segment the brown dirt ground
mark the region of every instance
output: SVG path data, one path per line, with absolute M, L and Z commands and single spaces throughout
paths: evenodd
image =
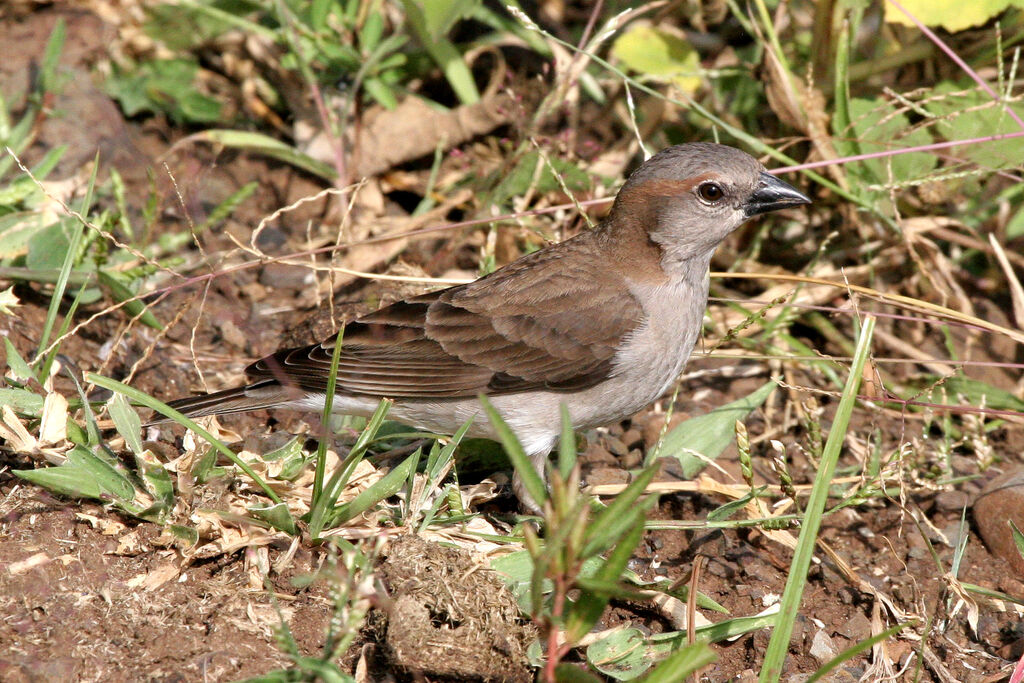
M 15 478 L 9 469 L 25 466 L 25 461 L 0 451 L 0 681 L 81 680 L 229 680 L 263 673 L 286 664 L 273 635 L 279 608 L 305 654 L 318 652 L 331 611 L 323 584 L 296 589 L 289 580 L 316 570 L 320 557 L 301 545 L 285 572 L 271 576 L 278 607 L 252 577 L 256 560 L 248 549 L 190 562 L 174 579 L 149 589 L 140 582 L 163 566 L 181 564 L 182 557 L 155 526 L 123 518 L 98 505 L 57 499 Z M 929 491 L 926 485 L 908 485 L 909 497 L 848 508 L 827 518 L 821 536 L 864 582 L 903 612 L 929 619 L 925 645 L 910 639 L 889 640 L 887 657 L 901 666 L 916 650 L 926 652 L 920 672 L 915 663 L 899 680 L 1000 681 L 1010 663 L 1024 655 L 1024 628 L 1019 615 L 982 602 L 975 633 L 947 578 L 954 550 L 943 538 L 955 537 L 962 509 L 981 488 L 979 481 Z M 182 395 L 198 387 L 190 345 L 212 384 L 233 378 L 246 360 L 275 349 L 283 337 L 313 339 L 318 329 L 300 327 L 316 305 L 294 273 L 266 268 L 216 280 L 199 308 L 193 290 L 168 296 L 156 309 L 165 320 L 187 310 L 162 340 L 142 328 L 127 336 L 105 373 L 122 378 L 138 362 L 133 384 L 162 398 Z M 686 580 L 696 557 L 707 558 L 699 588 L 738 616 L 759 613 L 783 588 L 791 554 L 761 533 L 750 531 L 648 532 L 632 566 L 643 576 Z M 206 156 L 199 150 L 171 162 L 187 207 L 183 210 L 165 187 L 163 225 L 182 224 L 185 210 L 201 213 L 253 177 L 269 190 L 242 206 L 229 225 L 203 238 L 209 254 L 231 248 L 226 232 L 245 229 L 276 208 L 318 188 L 291 170 L 246 157 Z M 819 667 L 815 645 L 837 652 L 870 636 L 879 601 L 825 561 L 813 566 L 784 679 L 794 681 Z M 143 197 L 147 165 L 179 134 L 165 127 L 140 128 L 124 122 L 112 106 L 88 86 L 88 76 L 59 104 L 81 137 L 67 170 L 76 171 L 95 150 L 94 130 L 106 121 L 101 149 L 111 149 L 122 172 Z M 658 413 L 648 412 L 598 435 L 591 432 L 584 461 L 590 483 L 624 482 Z M 1024 599 L 1024 585 L 1005 560 L 990 555 L 972 528 L 958 578 Z M 714 647 L 720 659 L 705 671 L 708 681 L 752 680 L 770 635 L 764 630 Z M 730 379 L 711 375 L 685 383 L 677 411 L 697 415 L 749 392 L 767 378 Z M 925 454 L 930 437 L 914 417 L 863 409 L 852 432 L 876 430 L 882 453 L 916 439 Z M 450 237 L 413 244 L 402 258 L 435 274 L 472 266 L 464 257 L 476 238 L 471 234 L 453 248 Z M 100 368 L 103 346 L 122 329 L 123 320 L 108 315 L 67 341 L 62 350 L 80 369 Z M 3 331 L 23 353 L 33 350 L 48 298 L 21 285 L 22 309 Z M 88 13 L 69 14 L 70 64 L 84 63 L 103 45 L 104 25 Z M 704 494 L 665 495 L 653 518 L 699 520 L 724 501 Z M 648 605 L 617 603 L 602 622 L 605 627 L 630 622 L 653 633 L 672 629 L 668 621 Z M 303 238 L 307 220 L 323 220 L 325 209 L 320 204 L 289 215 L 264 234 L 268 244 L 282 248 Z M 340 290 L 339 315 L 408 293 L 391 288 L 352 286 Z M 1008 425 L 989 436 L 1004 464 L 1019 463 L 1024 439 L 1018 426 Z M 793 459 L 792 474 L 798 484 L 807 481 L 814 471 L 794 443 L 803 436 L 798 427 L 766 435 L 783 441 Z M 53 14 L 39 13 L 9 27 L 26 46 L 47 37 Z M 230 418 L 233 428 L 256 439 L 268 429 L 267 413 Z M 387 657 L 370 656 L 373 681 L 411 675 L 391 666 Z M 869 658 L 862 654 L 846 664 L 833 680 L 855 680 L 869 671 Z M 979 472 L 970 453 L 954 453 L 951 460 L 954 474 L 966 476 Z M 760 412 L 749 422 L 753 438 L 785 419 Z M 278 413 L 270 421 L 279 429 L 299 426 L 300 416 Z M 68 131 L 65 125 L 43 135 L 37 154 Z M 718 463 L 735 477 L 739 470 L 734 449 Z M 689 370 L 720 368 L 724 361 L 697 359 Z M 757 459 L 760 478 L 775 481 L 764 457 Z M 272 565 L 288 548 L 272 544 L 267 555 Z M 7 88 L 20 67 L 3 61 Z M 853 471 L 863 463 L 848 453 L 840 465 Z M 394 591 L 402 582 L 393 566 L 387 581 Z M 137 531 L 136 543 L 122 549 L 120 538 Z M 771 452 L 764 440 L 755 447 L 756 456 Z M 825 397 L 825 425 L 834 403 Z M 372 645 L 373 628 L 358 645 Z M 993 360 L 1007 359 L 992 349 Z

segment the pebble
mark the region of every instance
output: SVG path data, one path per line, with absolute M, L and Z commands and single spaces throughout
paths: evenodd
M 259 283 L 265 286 L 278 289 L 290 289 L 297 290 L 313 285 L 315 281 L 313 272 L 309 268 L 273 262 L 263 266 L 258 279 Z
M 608 451 L 614 455 L 620 457 L 624 456 L 629 452 L 629 448 L 627 446 L 621 439 L 611 436 L 610 436 L 603 440 Z
M 1017 576 L 1024 576 L 1024 559 L 1016 547 L 1008 521 L 1012 520 L 1019 530 L 1024 531 L 1024 467 L 1018 467 L 1008 471 L 992 480 L 974 502 L 972 509 L 973 515 L 982 537 L 990 551 L 1008 562 Z
M 832 640 L 823 630 L 819 630 L 814 635 L 809 652 L 820 665 L 822 665 L 830 661 L 838 655 L 838 650 Z
M 934 499 L 935 510 L 939 512 L 952 512 L 959 513 L 970 503 L 967 494 L 962 491 L 957 490 L 941 491 Z
M 871 636 L 871 625 L 870 621 L 865 615 L 860 612 L 856 612 L 847 622 L 837 629 L 837 633 L 850 640 L 858 642 L 865 640 Z
M 642 466 L 644 457 L 642 452 L 639 448 L 634 448 L 621 458 L 620 463 L 623 468 L 629 470 L 635 469 Z
M 631 428 L 623 433 L 621 437 L 622 442 L 626 444 L 631 449 L 638 448 L 643 445 L 644 441 L 642 431 L 636 428 Z
M 665 423 L 665 418 L 663 414 L 652 417 L 644 426 L 642 434 L 645 446 L 649 449 L 653 447 L 658 441 L 662 428 Z M 690 417 L 687 413 L 675 412 L 669 422 L 669 431 Z

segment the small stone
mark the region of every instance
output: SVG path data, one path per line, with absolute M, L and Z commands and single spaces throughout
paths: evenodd
M 629 470 L 636 469 L 642 466 L 644 457 L 642 451 L 635 447 L 620 459 L 620 463 L 623 468 Z
M 622 442 L 626 444 L 631 449 L 638 448 L 643 445 L 643 433 L 638 428 L 631 428 L 623 433 L 621 437 Z
M 621 439 L 610 436 L 604 440 L 607 450 L 616 456 L 621 457 L 626 455 L 629 451 L 629 449 Z
M 230 319 L 225 319 L 216 324 L 224 340 L 230 345 L 239 349 L 245 349 L 247 345 L 248 340 L 246 336 L 238 326 Z
M 313 285 L 316 281 L 312 270 L 304 267 L 273 262 L 267 264 L 262 268 L 258 279 L 260 284 L 272 288 L 297 290 Z
M 823 630 L 819 630 L 814 635 L 809 652 L 821 666 L 838 656 L 838 651 L 833 641 Z
M 850 640 L 857 642 L 865 640 L 871 636 L 871 625 L 870 621 L 865 615 L 860 612 L 856 612 L 847 622 L 838 629 L 837 633 Z
M 1020 530 L 1024 531 L 1024 467 L 1017 467 L 992 480 L 974 502 L 972 509 L 973 515 L 982 537 L 992 553 L 1006 560 L 1018 577 L 1024 575 L 1024 559 L 1016 547 L 1008 521 L 1012 521 Z
M 287 236 L 281 229 L 276 226 L 267 226 L 257 235 L 257 245 L 265 251 L 272 251 L 284 245 L 287 241 Z
M 647 449 L 654 447 L 657 443 L 661 434 L 661 430 L 665 424 L 665 414 L 653 416 L 644 426 L 643 429 L 643 440 Z M 674 412 L 669 422 L 667 433 L 690 417 L 688 414 L 680 412 Z
M 598 465 L 617 466 L 618 462 L 616 458 L 604 448 L 596 443 L 591 442 L 580 457 L 583 463 L 594 466 Z
M 969 503 L 968 495 L 962 491 L 954 490 L 940 492 L 935 498 L 934 503 L 936 512 L 954 512 L 959 513 L 967 507 Z
M 598 466 L 592 469 L 586 475 L 587 485 L 618 484 L 627 484 L 630 478 L 629 473 L 619 467 Z

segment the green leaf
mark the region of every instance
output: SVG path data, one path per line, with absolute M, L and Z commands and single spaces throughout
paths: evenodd
M 52 467 L 35 470 L 13 470 L 15 475 L 57 494 L 75 498 L 101 499 L 103 490 L 95 480 L 89 476 L 88 471 L 83 467 L 64 464 L 58 467 Z
M 301 456 L 303 453 L 304 437 L 296 436 L 279 448 L 273 450 L 260 456 L 263 461 L 268 462 L 273 462 L 279 460 L 288 460 L 298 455 Z
M 702 84 L 699 55 L 683 34 L 669 29 L 639 22 L 635 22 L 613 42 L 611 55 L 627 68 L 652 80 L 671 83 L 688 95 L 694 94 Z
M 645 683 L 674 683 L 685 680 L 695 671 L 714 662 L 718 656 L 704 643 L 698 642 L 681 648 L 675 651 L 666 658 L 647 675 L 641 680 Z
M 276 504 L 266 505 L 252 505 L 247 508 L 253 516 L 266 522 L 275 528 L 293 536 L 298 534 L 298 528 L 295 521 L 285 503 L 281 502 Z
M 949 140 L 969 139 L 1003 134 L 1019 131 L 1019 127 L 1006 110 L 1007 104 L 996 101 L 973 84 L 961 86 L 946 80 L 935 85 L 924 108 L 940 119 L 937 129 Z M 1010 168 L 1019 166 L 1024 155 L 1024 138 L 1013 138 L 986 143 L 977 143 L 957 148 L 954 153 L 987 168 L 996 169 Z M 1024 117 L 1024 106 L 1018 103 L 1008 105 L 1020 116 Z
M 471 10 L 478 0 L 403 0 L 407 20 L 420 42 L 434 61 L 442 69 L 449 84 L 463 104 L 473 104 L 480 99 L 472 74 L 458 49 L 445 36 L 456 20 Z
M 480 394 L 479 398 L 489 419 L 497 434 L 516 472 L 521 479 L 528 494 L 538 506 L 542 506 L 548 499 L 549 495 L 544 482 L 533 466 L 532 462 L 523 449 L 517 437 L 490 402 L 485 395 Z
M 9 406 L 18 414 L 29 417 L 41 417 L 44 401 L 43 397 L 26 389 L 14 388 L 0 388 L 0 405 L 5 405 Z
M 494 203 L 502 204 L 510 198 L 523 195 L 531 188 L 540 193 L 547 193 L 557 191 L 562 187 L 552 171 L 557 172 L 569 190 L 578 191 L 588 188 L 590 184 L 590 177 L 575 164 L 557 157 L 549 157 L 548 161 L 544 160 L 537 151 L 531 151 L 521 157 L 512 170 L 503 175 L 494 190 Z
M 601 679 L 593 674 L 573 664 L 563 662 L 558 664 L 555 669 L 555 679 L 556 683 L 601 683 Z
M 633 627 L 621 630 L 616 630 L 588 646 L 586 650 L 587 662 L 603 674 L 617 680 L 631 680 L 636 679 L 651 667 L 647 641 L 642 632 Z
M 59 269 L 67 258 L 71 243 L 71 239 L 68 234 L 67 223 L 63 221 L 58 221 L 36 232 L 28 241 L 28 252 L 26 256 L 25 263 L 28 268 L 34 270 L 42 270 Z
M 932 402 L 939 403 L 952 400 L 953 404 L 961 404 L 959 397 L 971 405 L 979 406 L 983 405 L 988 408 L 1001 410 L 1024 411 L 1024 402 L 1012 393 L 995 387 L 982 381 L 959 375 L 943 378 L 936 375 L 932 375 L 913 382 L 911 386 L 920 388 L 913 393 L 919 394 L 921 390 L 930 389 L 928 396 Z
M 613 594 L 603 589 L 599 591 L 588 585 L 579 578 L 576 583 L 583 589 L 578 599 L 570 605 L 564 628 L 566 640 L 571 643 L 576 643 L 596 625 Z M 633 522 L 627 529 L 620 542 L 615 545 L 594 576 L 595 581 L 610 587 L 614 590 L 633 553 L 643 536 L 645 515 L 649 507 L 639 506 L 632 511 Z
M 136 295 L 129 286 L 129 279 L 123 274 L 111 271 L 99 270 L 97 274 L 100 283 L 109 293 L 114 300 L 119 303 L 128 301 L 123 308 L 132 318 L 139 317 L 140 321 L 152 328 L 163 331 L 163 326 L 149 310 L 141 299 L 134 298 Z
M 95 452 L 83 447 L 76 447 L 67 453 L 67 465 L 80 466 L 97 482 L 103 492 L 107 493 L 120 501 L 129 501 L 133 500 L 135 493 L 134 487 L 129 479 L 105 457 L 101 456 L 103 446 L 97 446 Z
M 1016 525 L 1013 520 L 1007 520 L 1007 521 L 1011 529 L 1011 533 L 1016 547 L 1022 558 L 1024 558 L 1024 534 Z
M 136 455 L 141 454 L 144 450 L 141 439 L 141 422 L 136 411 L 129 405 L 127 399 L 121 394 L 116 394 L 107 402 L 107 409 L 119 434 L 124 438 L 127 445 Z
M 338 507 L 331 519 L 331 526 L 342 524 L 355 517 L 379 502 L 395 494 L 400 490 L 410 475 L 417 466 L 423 449 L 417 449 L 413 454 L 382 478 L 356 496 L 352 501 Z
M 734 426 L 736 421 L 745 419 L 752 411 L 763 404 L 776 385 L 772 382 L 768 382 L 748 396 L 715 409 L 709 413 L 692 418 L 680 424 L 666 435 L 659 453 L 666 457 L 674 457 L 680 462 L 685 477 L 692 478 L 706 466 L 706 461 L 716 459 L 733 440 L 735 432 Z M 698 457 L 695 453 L 704 457 Z
M 31 368 L 18 352 L 9 338 L 5 336 L 4 341 L 8 371 L 7 375 L 20 382 L 24 382 L 29 380 L 35 376 Z M 3 312 L 3 296 L 6 292 L 0 292 L 0 312 Z
M 208 142 L 214 144 L 265 155 L 292 165 L 307 172 L 327 180 L 334 180 L 338 174 L 331 166 L 319 161 L 276 139 L 259 133 L 224 129 L 210 129 L 194 135 L 188 139 Z
M 67 453 L 67 460 L 62 466 L 33 470 L 14 471 L 15 475 L 61 495 L 78 498 L 89 498 L 103 500 L 111 498 L 121 502 L 130 502 L 134 497 L 134 488 L 130 481 L 105 461 L 81 446 L 77 446 Z
M 889 102 L 882 99 L 872 100 L 861 98 L 852 98 L 849 104 L 849 113 L 853 129 L 852 134 L 861 153 L 879 152 L 930 144 L 934 141 L 928 131 L 923 128 L 913 128 L 905 114 L 895 112 Z M 937 165 L 939 159 L 932 153 L 926 151 L 883 158 L 865 160 L 849 166 L 852 174 L 866 183 L 879 184 L 898 183 L 922 178 Z M 837 136 L 844 138 L 851 137 L 851 130 L 836 131 Z
M 419 10 L 422 17 L 424 34 L 433 41 L 438 40 L 447 34 L 458 20 L 468 16 L 480 5 L 480 0 L 407 0 L 406 5 L 415 5 Z
M 148 493 L 153 497 L 154 501 L 150 507 L 138 513 L 139 516 L 153 522 L 162 523 L 175 504 L 175 488 L 168 472 L 150 451 L 141 451 L 135 454 L 136 466 Z
M 970 27 L 984 24 L 1010 7 L 1024 7 L 1024 0 L 972 0 L 966 3 L 959 0 L 901 0 L 901 4 L 906 10 L 923 24 L 930 27 L 940 26 L 950 32 L 957 32 Z M 915 26 L 914 22 L 903 12 L 890 2 L 883 3 L 885 21 L 908 26 Z

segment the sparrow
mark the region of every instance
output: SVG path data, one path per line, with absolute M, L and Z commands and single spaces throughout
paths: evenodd
M 279 407 L 322 412 L 334 346 L 341 339 L 333 412 L 369 416 L 383 397 L 394 401 L 388 417 L 418 429 L 450 434 L 472 418 L 468 436 L 497 438 L 478 397 L 484 394 L 516 434 L 542 480 L 547 459 L 560 434 L 560 404 L 566 404 L 575 429 L 593 428 L 627 418 L 664 394 L 681 372 L 701 331 L 708 296 L 710 259 L 717 246 L 748 218 L 811 202 L 804 194 L 773 176 L 754 157 L 726 145 L 698 142 L 667 147 L 642 164 L 621 188 L 606 219 L 599 226 L 525 256 L 472 282 L 402 300 L 347 323 L 339 333 L 317 344 L 280 350 L 248 366 L 245 386 L 173 401 L 168 404 L 191 418 Z M 517 475 L 512 486 L 527 510 L 538 511 Z

